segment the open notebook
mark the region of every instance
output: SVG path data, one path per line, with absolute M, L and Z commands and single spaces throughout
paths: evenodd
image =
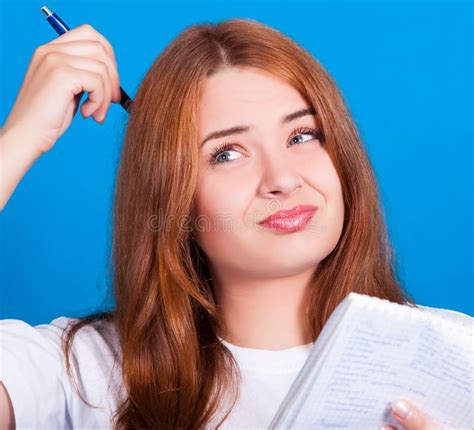
M 279 407 L 269 427 L 271 429 L 289 428 L 294 429 L 362 429 L 378 429 L 383 422 L 389 423 L 402 430 L 403 426 L 390 416 L 390 402 L 398 398 L 409 399 L 438 423 L 449 429 L 474 429 L 473 366 L 474 362 L 473 345 L 474 318 L 458 312 L 455 319 L 423 309 L 402 305 L 378 298 L 351 292 L 335 309 L 312 348 L 308 358 Z

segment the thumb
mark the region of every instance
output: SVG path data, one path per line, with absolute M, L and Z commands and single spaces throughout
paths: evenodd
M 406 430 L 443 430 L 439 426 L 432 421 L 411 402 L 407 400 L 398 399 L 392 402 L 392 415 L 403 425 Z

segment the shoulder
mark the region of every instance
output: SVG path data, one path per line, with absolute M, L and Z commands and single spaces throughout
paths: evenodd
M 72 324 L 78 321 L 79 319 L 62 316 L 52 320 L 50 323 L 40 324 L 34 326 L 22 320 L 14 319 L 6 319 L 0 320 L 0 333 L 2 337 L 2 343 L 17 343 L 24 346 L 37 347 L 41 345 L 47 345 L 56 352 L 62 351 L 62 339 L 66 330 Z M 103 358 L 104 354 L 117 355 L 119 351 L 116 333 L 115 329 L 112 323 L 104 321 L 98 321 L 82 327 L 77 331 L 73 339 L 72 350 L 76 350 L 87 351 L 91 354 L 100 354 Z
M 107 403 L 120 392 L 121 382 L 121 372 L 122 358 L 116 328 L 112 322 L 101 320 L 82 326 L 75 334 L 71 346 L 72 357 L 71 361 L 80 377 L 87 400 L 93 403 Z M 70 318 L 62 316 L 53 320 L 50 325 L 63 331 L 73 324 L 79 320 L 75 318 Z M 108 393 L 108 389 L 113 389 L 115 393 Z
M 85 396 L 86 400 L 94 404 L 104 404 L 110 402 L 110 398 L 116 396 L 121 385 L 120 380 L 122 359 L 116 330 L 114 324 L 108 321 L 100 320 L 83 326 L 74 334 L 71 345 L 70 362 L 76 377 L 81 381 L 81 394 Z M 52 331 L 55 337 L 57 332 L 62 334 L 72 325 L 80 320 L 62 316 L 52 320 L 50 324 L 35 327 L 48 337 Z M 108 392 L 112 388 L 114 393 Z
M 0 319 L 0 353 L 2 357 L 2 364 L 0 368 L 0 379 L 7 389 L 12 400 L 17 424 L 26 427 L 42 424 L 46 428 L 54 428 L 57 423 L 65 423 L 68 419 L 78 427 L 99 427 L 108 422 L 110 412 L 116 408 L 118 400 L 122 396 L 121 371 L 121 361 L 115 328 L 110 322 L 98 321 L 80 328 L 73 337 L 69 358 L 72 380 L 67 371 L 62 341 L 66 329 L 79 319 L 61 316 L 46 324 L 32 325 L 18 319 Z M 77 394 L 77 389 L 84 399 L 100 409 L 91 411 Z
M 97 354 L 102 357 L 105 355 L 119 358 L 120 350 L 118 343 L 118 336 L 114 324 L 108 321 L 101 320 L 82 326 L 74 335 L 72 346 L 72 350 L 89 350 L 92 355 Z M 66 330 L 80 319 L 62 316 L 52 320 L 50 324 L 44 324 L 34 327 L 46 336 L 56 338 L 57 335 L 64 336 Z

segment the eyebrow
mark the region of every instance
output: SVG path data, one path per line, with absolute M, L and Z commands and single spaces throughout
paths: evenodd
M 222 138 L 227 136 L 241 134 L 247 131 L 252 127 L 249 126 L 242 125 L 240 126 L 235 126 L 227 129 L 216 131 L 211 133 L 205 138 L 201 144 L 201 147 L 208 141 L 212 139 Z M 316 116 L 316 110 L 312 107 L 308 107 L 310 108 L 305 108 L 284 116 L 281 121 L 281 125 L 283 125 L 301 117 L 308 115 Z

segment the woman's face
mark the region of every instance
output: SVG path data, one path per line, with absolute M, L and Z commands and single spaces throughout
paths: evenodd
M 193 235 L 210 260 L 212 270 L 216 276 L 231 276 L 235 278 L 261 278 L 290 276 L 317 266 L 335 247 L 341 235 L 344 215 L 343 197 L 339 178 L 328 154 L 314 133 L 316 122 L 313 115 L 308 114 L 287 122 L 282 122 L 283 117 L 309 107 L 292 86 L 268 73 L 258 69 L 232 67 L 219 72 L 206 80 L 198 112 L 200 155 L 196 206 L 198 218 Z M 261 226 L 257 222 L 280 210 L 290 208 L 296 205 L 312 205 L 318 208 L 309 222 L 302 229 L 290 232 Z M 247 131 L 208 140 L 202 144 L 208 134 L 238 126 L 248 127 Z M 222 148 L 224 143 L 230 143 L 230 147 Z M 292 133 L 297 127 L 303 130 Z

